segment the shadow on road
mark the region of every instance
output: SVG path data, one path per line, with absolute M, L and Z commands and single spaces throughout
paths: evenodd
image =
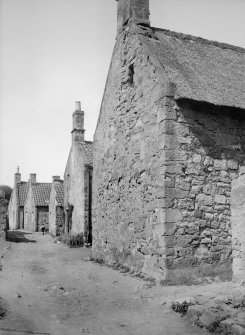
M 8 231 L 6 240 L 10 242 L 19 243 L 36 243 L 36 240 L 32 240 L 25 237 L 25 235 L 31 234 L 32 233 L 28 233 L 19 231 Z

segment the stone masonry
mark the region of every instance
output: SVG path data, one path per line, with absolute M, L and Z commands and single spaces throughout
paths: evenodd
M 4 191 L 0 190 L 0 238 L 5 236 L 5 229 L 8 229 L 8 207 L 9 201 L 5 198 L 5 194 Z
M 72 235 L 83 234 L 85 242 L 91 242 L 92 237 L 91 216 L 92 186 L 91 188 L 92 181 L 93 161 L 93 143 L 90 141 L 85 141 L 84 136 L 85 131 L 84 126 L 84 111 L 82 111 L 80 102 L 76 102 L 75 106 L 75 110 L 72 116 L 73 123 L 72 138 L 72 142 L 68 159 L 64 175 L 64 199 L 65 221 L 65 233 Z
M 183 90 L 183 97 L 175 95 L 176 87 L 161 70 L 159 63 L 149 47 L 150 43 L 159 47 L 159 37 L 146 27 L 136 25 L 129 20 L 117 36 L 94 140 L 93 217 L 93 257 L 111 264 L 117 263 L 160 279 L 168 279 L 182 271 L 191 271 L 195 268 L 200 270 L 200 275 L 231 273 L 233 256 L 240 260 L 240 267 L 245 268 L 244 259 L 242 259 L 245 231 L 234 217 L 238 214 L 231 210 L 231 203 L 243 202 L 232 188 L 237 188 L 235 181 L 244 170 L 245 162 L 245 120 L 243 110 L 235 107 L 228 101 L 226 106 L 209 103 L 215 98 L 219 99 L 218 93 L 206 94 L 206 101 L 194 90 L 198 100 L 187 98 L 185 88 L 187 84 L 191 87 L 190 78 Z M 217 51 L 214 46 L 206 40 L 207 49 L 210 54 Z M 183 77 L 183 63 L 178 62 L 174 65 Z M 185 36 L 178 45 L 190 39 L 190 46 L 197 42 Z M 169 32 L 164 39 L 175 41 Z M 192 81 L 198 80 L 201 88 L 201 78 L 192 77 Z M 232 245 L 232 228 L 236 231 L 233 235 Z M 239 51 L 234 57 L 240 57 Z M 178 75 L 169 72 L 173 77 Z
M 52 185 L 50 194 L 49 207 L 49 233 L 53 236 L 59 236 L 64 233 L 65 218 L 64 207 L 64 190 L 63 181 L 59 179 L 61 178 L 58 176 L 53 176 Z

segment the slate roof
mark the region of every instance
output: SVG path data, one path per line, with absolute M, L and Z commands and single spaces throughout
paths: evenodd
M 18 190 L 19 202 L 19 206 L 24 206 L 25 204 L 26 199 L 28 191 L 28 187 L 29 183 L 27 182 L 22 182 L 18 184 L 17 183 Z
M 93 166 L 93 142 L 89 141 L 84 141 L 84 142 L 79 144 L 81 148 L 84 152 L 88 161 L 88 164 L 91 166 Z
M 190 99 L 198 101 L 203 101 L 217 105 L 235 107 L 245 109 L 245 49 L 233 46 L 227 44 L 210 41 L 200 38 L 173 32 L 167 30 L 156 28 L 147 29 L 138 31 L 140 38 L 144 45 L 148 47 L 148 53 L 156 60 L 164 75 L 168 77 L 174 88 L 175 99 Z
M 58 206 L 63 206 L 64 202 L 64 187 L 63 182 L 58 182 L 60 183 L 54 183 L 54 187 L 56 195 L 56 199 Z
M 52 184 L 50 183 L 33 183 L 32 186 L 33 194 L 36 207 L 37 206 L 48 206 L 49 204 L 51 189 Z

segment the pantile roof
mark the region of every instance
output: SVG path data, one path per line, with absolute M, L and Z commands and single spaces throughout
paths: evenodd
M 48 206 L 49 204 L 51 189 L 52 184 L 50 183 L 33 183 L 32 186 L 33 194 L 36 207 L 37 206 Z
M 241 108 L 245 109 L 245 49 L 218 42 L 209 41 L 201 38 L 157 28 L 138 29 L 139 37 L 148 50 L 149 54 L 157 61 L 162 72 L 163 76 L 167 76 L 174 89 L 174 97 L 177 99 L 189 99 L 199 101 L 203 101 L 217 105 Z
M 64 189 L 63 180 L 62 182 L 60 181 L 61 182 L 56 182 L 54 183 L 54 187 L 55 191 L 57 204 L 60 206 L 63 206 L 64 202 Z
M 89 141 L 84 141 L 82 144 L 82 142 L 79 144 L 81 148 L 84 152 L 88 161 L 88 164 L 91 166 L 93 166 L 93 142 Z
M 25 204 L 26 199 L 28 191 L 28 187 L 29 183 L 27 182 L 19 182 L 21 183 L 17 184 L 19 200 L 19 206 L 24 206 Z

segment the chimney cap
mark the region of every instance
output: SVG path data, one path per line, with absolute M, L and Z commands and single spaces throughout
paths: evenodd
M 53 183 L 55 181 L 60 181 L 60 176 L 54 175 L 56 176 L 52 176 Z

